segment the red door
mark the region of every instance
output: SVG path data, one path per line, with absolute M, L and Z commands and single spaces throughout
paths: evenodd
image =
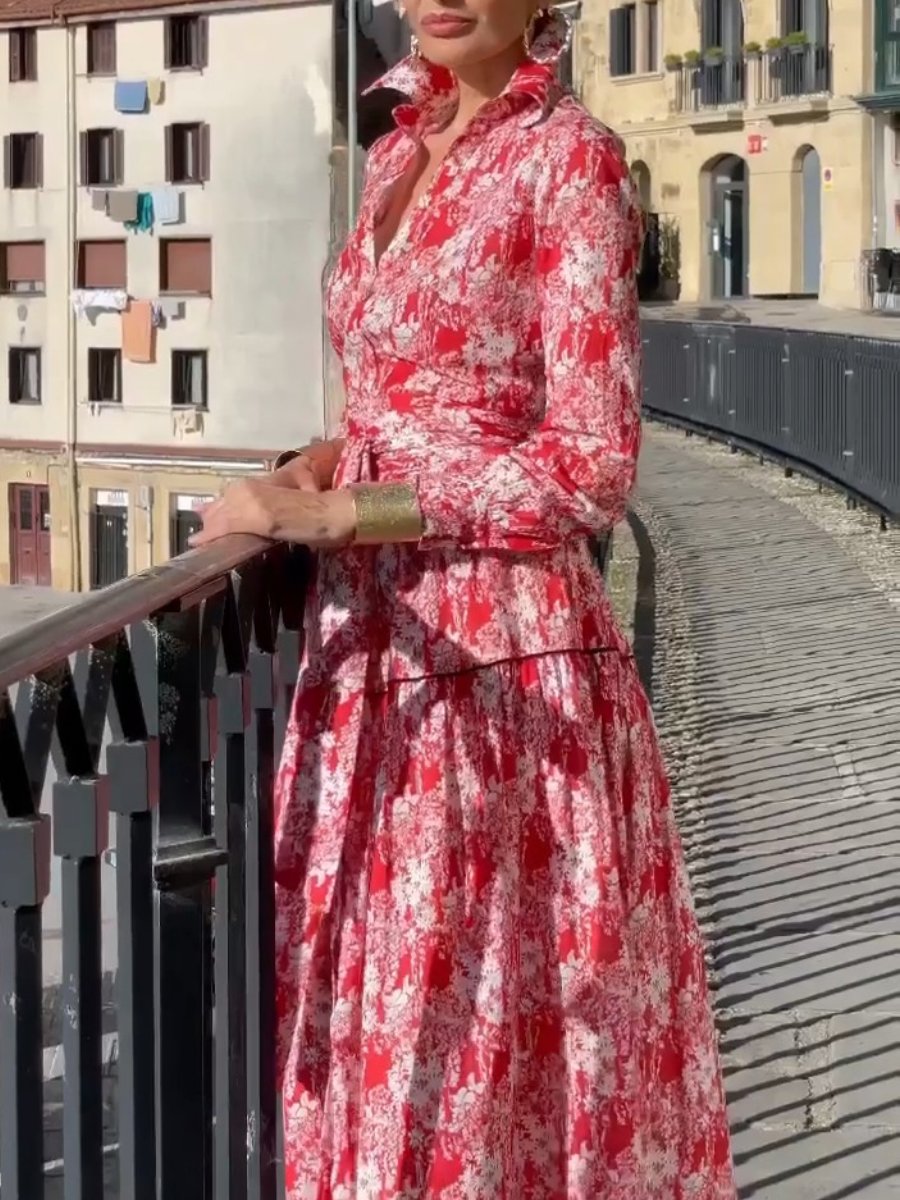
M 51 582 L 50 525 L 49 491 L 47 487 L 27 484 L 12 484 L 10 488 L 10 537 L 11 581 L 15 584 L 49 586 Z

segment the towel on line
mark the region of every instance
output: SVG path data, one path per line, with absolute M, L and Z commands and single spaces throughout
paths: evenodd
M 150 363 L 154 361 L 154 341 L 153 306 L 149 300 L 131 300 L 122 315 L 122 349 L 124 357 L 130 361 L 138 363 Z
M 181 193 L 172 188 L 153 188 L 150 193 L 152 200 L 154 220 L 162 224 L 176 224 L 181 222 Z
M 125 222 L 127 228 L 133 232 L 144 232 L 152 230 L 154 222 L 154 213 L 153 200 L 150 193 L 140 192 L 137 196 L 136 213 L 134 219 Z
M 136 221 L 138 213 L 138 191 L 113 190 L 107 193 L 107 211 L 110 219 L 123 223 Z
M 164 92 L 164 84 L 161 78 L 153 78 L 148 81 L 148 97 L 151 104 L 156 105 L 162 103 Z
M 124 289 L 75 289 L 70 296 L 73 310 L 76 316 L 80 318 L 93 312 L 110 311 L 122 311 L 127 307 L 128 301 L 127 294 Z
M 148 86 L 146 81 L 137 81 L 133 82 L 117 80 L 115 84 L 114 95 L 114 106 L 117 111 L 123 113 L 142 113 L 146 111 L 148 96 Z
M 106 213 L 108 210 L 108 191 L 104 189 L 102 190 L 94 190 L 92 193 L 92 209 L 98 211 Z

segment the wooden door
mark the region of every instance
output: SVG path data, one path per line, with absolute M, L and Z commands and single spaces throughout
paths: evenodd
M 47 487 L 29 484 L 11 484 L 9 497 L 11 581 L 15 584 L 34 586 L 49 586 L 51 582 L 51 546 L 49 492 Z

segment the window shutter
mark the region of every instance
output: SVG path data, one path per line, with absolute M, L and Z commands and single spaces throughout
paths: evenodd
M 115 75 L 116 67 L 116 34 L 117 28 L 114 22 L 102 27 L 101 39 L 102 53 L 101 58 L 104 72 Z
M 9 80 L 13 82 L 20 81 L 22 77 L 23 66 L 22 59 L 22 38 L 17 30 L 11 30 L 8 35 L 9 57 Z
M 12 144 L 10 135 L 3 136 L 3 177 L 4 187 L 10 188 L 12 179 Z
M 164 64 L 167 69 L 171 68 L 172 64 L 172 20 L 170 16 L 164 19 Z
M 44 185 L 44 157 L 43 153 L 44 145 L 44 141 L 43 134 L 39 133 L 34 135 L 34 154 L 35 158 L 34 169 L 34 186 L 41 189 Z
M 609 55 L 611 76 L 620 76 L 627 73 L 626 53 L 628 13 L 623 6 L 610 10 L 610 50 Z
M 206 122 L 200 125 L 199 134 L 199 140 L 200 148 L 199 152 L 200 164 L 200 178 L 202 182 L 208 182 L 210 178 L 210 127 Z
M 113 132 L 113 175 L 114 181 L 117 185 L 121 185 L 124 181 L 124 131 L 116 128 Z
M 30 80 L 37 80 L 38 76 L 37 61 L 37 32 L 34 28 L 23 34 L 22 54 L 24 69 L 24 78 Z
M 89 182 L 89 172 L 88 168 L 89 162 L 88 135 L 87 131 L 81 131 L 79 134 L 79 165 L 80 181 L 82 186 L 88 186 Z
M 202 16 L 197 19 L 197 35 L 198 53 L 197 66 L 204 69 L 208 64 L 208 17 Z
M 165 149 L 165 180 L 170 183 L 174 181 L 174 127 L 168 124 L 165 128 L 165 137 L 164 141 Z

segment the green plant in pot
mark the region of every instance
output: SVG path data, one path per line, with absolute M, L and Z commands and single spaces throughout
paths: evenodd
M 770 37 L 766 43 L 766 51 L 769 56 L 775 58 L 780 57 L 784 49 L 784 39 L 780 37 Z
M 703 54 L 704 61 L 709 65 L 714 65 L 722 62 L 724 58 L 724 51 L 722 47 L 716 46 L 712 46 L 706 48 Z
M 787 49 L 790 53 L 797 54 L 803 53 L 809 45 L 809 39 L 807 34 L 803 31 L 795 31 L 790 33 L 785 37 L 784 42 Z
M 664 64 L 667 71 L 672 72 L 676 72 L 681 69 L 684 61 L 682 55 L 673 53 L 665 55 L 664 60 Z
M 743 45 L 743 50 L 746 57 L 755 59 L 760 57 L 762 51 L 762 47 L 760 43 L 756 41 L 748 41 Z
M 684 58 L 684 63 L 690 67 L 695 67 L 700 64 L 702 57 L 701 52 L 694 50 L 692 50 L 685 53 Z

